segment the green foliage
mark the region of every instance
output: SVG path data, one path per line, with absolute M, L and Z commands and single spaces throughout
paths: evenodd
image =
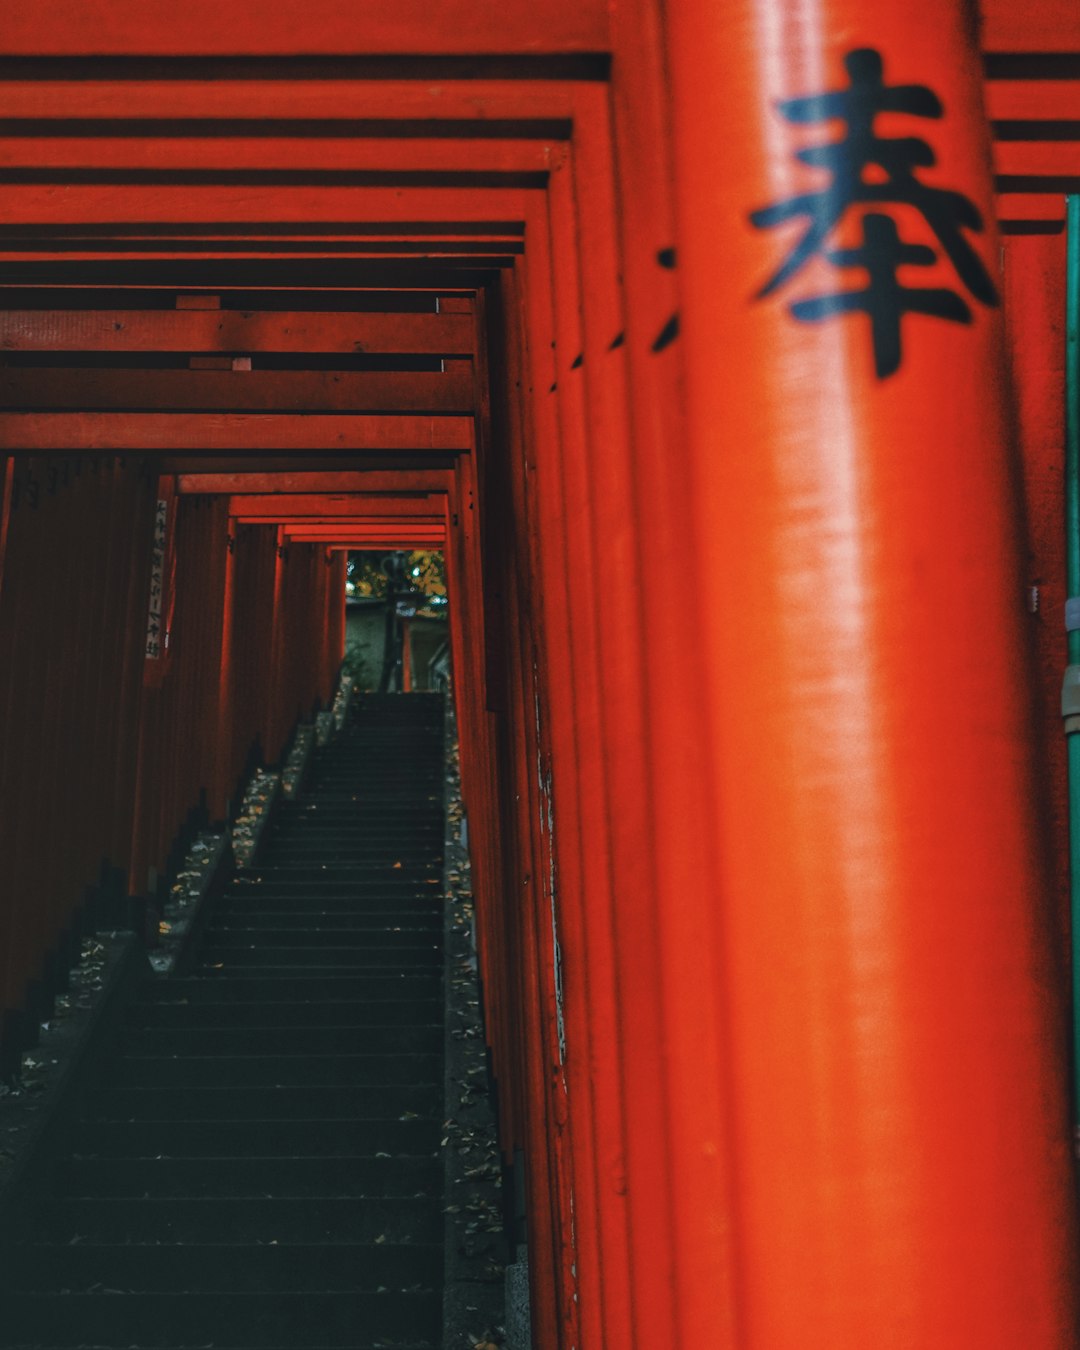
M 417 599 L 419 612 L 435 617 L 445 615 L 448 600 L 444 556 L 441 551 L 419 550 L 392 555 L 402 560 L 405 580 Z M 349 554 L 347 573 L 347 591 L 350 597 L 384 599 L 387 594 L 388 580 L 383 564 L 388 554 L 370 551 L 356 551 Z M 398 593 L 402 598 L 409 593 L 399 587 Z

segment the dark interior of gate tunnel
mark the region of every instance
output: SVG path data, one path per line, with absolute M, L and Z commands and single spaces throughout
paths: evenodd
M 468 734 L 486 658 L 476 494 L 493 428 L 484 295 L 498 277 L 469 266 L 368 265 L 331 289 L 306 265 L 83 261 L 4 276 L 0 409 L 18 419 L 24 449 L 5 459 L 0 585 L 0 715 L 5 716 L 0 842 L 14 903 L 0 908 L 0 1345 L 308 1344 L 313 1317 L 326 1344 L 501 1344 L 503 1274 L 522 1224 L 494 1121 L 458 744 Z M 127 1294 L 107 1308 L 102 1290 Z
M 214 822 L 192 831 L 160 906 L 145 910 L 156 932 L 115 929 L 88 933 L 58 992 L 40 1008 L 37 1042 L 0 1088 L 0 1293 L 4 1347 L 205 1345 L 212 1336 L 247 1346 L 296 1346 L 317 1344 L 428 1347 L 504 1342 L 504 1281 L 518 1222 L 491 1105 L 472 929 L 473 906 L 453 714 L 443 693 L 420 688 L 382 693 L 361 686 L 345 668 L 331 707 L 295 729 L 279 771 L 255 770 L 229 828 Z M 420 567 L 414 556 L 380 556 L 368 571 L 394 575 L 393 560 Z
M 322 1345 L 502 1345 L 505 1277 L 521 1231 L 520 1188 L 498 1144 L 477 969 L 474 909 L 454 711 L 452 630 L 459 621 L 446 533 L 455 491 L 444 474 L 386 472 L 340 456 L 330 469 L 276 470 L 190 460 L 167 466 L 146 453 L 69 453 L 17 458 L 8 519 L 8 573 L 0 613 L 30 670 L 17 695 L 42 718 L 9 752 L 23 754 L 23 789 L 40 805 L 60 787 L 52 826 L 90 855 L 104 833 L 119 842 L 79 888 L 74 856 L 35 854 L 53 909 L 37 927 L 6 913 L 9 990 L 0 1048 L 0 1346 L 46 1345 L 307 1344 L 316 1318 Z M 34 620 L 25 579 L 62 590 L 63 638 Z M 58 902 L 65 885 L 76 900 L 66 913 Z M 49 553 L 63 540 L 63 566 Z

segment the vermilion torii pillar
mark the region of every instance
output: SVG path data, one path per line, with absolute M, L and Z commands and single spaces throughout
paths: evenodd
M 689 422 L 689 471 L 698 535 L 721 592 L 701 612 L 715 795 L 714 890 L 701 913 L 725 971 L 724 1045 L 732 1190 L 729 1205 L 738 1350 L 1060 1350 L 1077 1345 L 1075 1211 L 1067 1113 L 1063 953 L 1055 949 L 1046 885 L 1019 564 L 1017 479 L 1010 455 L 987 134 L 973 5 L 956 0 L 683 0 L 669 8 Z

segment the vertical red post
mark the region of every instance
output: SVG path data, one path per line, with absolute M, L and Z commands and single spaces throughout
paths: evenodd
M 904 4 L 691 0 L 669 9 L 688 412 L 687 499 L 697 556 L 709 556 L 714 595 L 701 607 L 701 723 L 714 772 L 715 808 L 697 905 L 722 967 L 722 1037 L 736 1189 L 732 1204 L 739 1350 L 1062 1349 L 1076 1345 L 1076 1239 L 1066 1111 L 1062 957 L 1055 947 L 1032 749 L 1031 690 L 1019 560 L 1017 478 L 1010 456 L 996 287 L 989 151 L 972 6 L 957 0 L 911 0 Z M 896 314 L 909 301 L 939 312 Z

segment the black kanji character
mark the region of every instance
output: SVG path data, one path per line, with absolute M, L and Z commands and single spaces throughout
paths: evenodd
M 928 142 L 918 137 L 884 138 L 874 131 L 878 113 L 901 113 L 934 120 L 944 113 L 939 97 L 925 85 L 885 85 L 880 53 L 866 48 L 850 52 L 843 61 L 851 83 L 847 89 L 780 102 L 779 113 L 792 124 L 815 124 L 837 118 L 847 128 L 839 140 L 795 152 L 802 163 L 829 171 L 832 181 L 819 191 L 800 194 L 751 213 L 753 226 L 765 229 L 804 217 L 807 229 L 781 266 L 757 292 L 764 299 L 786 283 L 816 255 L 839 268 L 862 266 L 871 276 L 866 290 L 826 295 L 792 303 L 791 312 L 804 322 L 860 310 L 871 316 L 877 375 L 892 374 L 900 364 L 900 320 L 904 313 L 921 313 L 960 322 L 971 322 L 971 310 L 952 290 L 902 287 L 895 275 L 900 264 L 931 265 L 938 257 L 931 247 L 902 244 L 890 216 L 875 212 L 866 215 L 861 248 L 828 250 L 827 239 L 851 206 L 907 204 L 921 213 L 970 294 L 985 305 L 996 305 L 999 297 L 984 265 L 962 231 L 982 232 L 984 220 L 975 205 L 961 193 L 924 184 L 915 170 L 934 165 L 937 156 Z
M 841 267 L 863 266 L 869 277 L 869 285 L 862 290 L 834 293 L 794 302 L 790 310 L 801 321 L 817 321 L 838 314 L 862 311 L 870 317 L 877 377 L 883 378 L 897 371 L 901 358 L 900 321 L 904 313 L 920 313 L 963 323 L 971 323 L 971 310 L 961 296 L 945 288 L 916 288 L 900 286 L 896 276 L 899 265 L 931 266 L 937 259 L 930 247 L 901 243 L 894 221 L 888 216 L 869 212 L 863 220 L 864 242 L 860 248 L 828 251 L 825 255 L 829 262 Z

